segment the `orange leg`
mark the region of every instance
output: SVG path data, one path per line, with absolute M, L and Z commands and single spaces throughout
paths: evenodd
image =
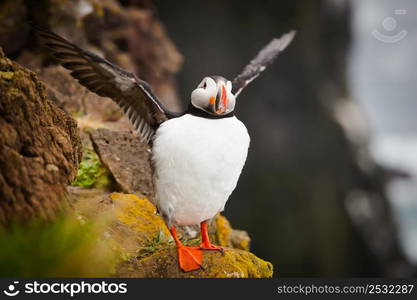
M 209 239 L 207 221 L 203 221 L 200 225 L 201 225 L 201 234 L 202 242 L 199 247 L 200 249 L 205 250 L 216 250 L 221 252 L 224 253 L 224 248 L 220 247 L 221 246 L 216 246 L 211 243 Z
M 197 247 L 192 247 L 184 246 L 178 238 L 175 227 L 171 227 L 170 230 L 172 236 L 176 244 L 178 252 L 178 260 L 180 268 L 185 272 L 187 272 L 202 268 L 202 264 L 203 256 L 201 249 Z

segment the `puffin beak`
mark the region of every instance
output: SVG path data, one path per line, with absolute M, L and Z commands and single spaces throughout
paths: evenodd
M 218 92 L 216 97 L 215 106 L 215 112 L 218 114 L 222 114 L 226 112 L 228 103 L 227 95 L 227 91 L 225 85 L 222 83 L 221 83 L 219 89 L 218 87 Z

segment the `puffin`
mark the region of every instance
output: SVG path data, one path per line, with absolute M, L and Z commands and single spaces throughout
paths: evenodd
M 178 113 L 168 110 L 149 85 L 135 74 L 124 70 L 105 59 L 72 43 L 65 38 L 49 30 L 35 27 L 45 47 L 50 50 L 52 55 L 60 62 L 81 85 L 100 96 L 110 98 L 116 102 L 139 134 L 139 138 L 150 147 L 155 191 L 155 199 L 151 200 L 163 218 L 177 247 L 179 268 L 186 273 L 203 267 L 203 251 L 219 251 L 223 253 L 224 249 L 211 243 L 208 232 L 208 224 L 218 213 L 223 211 L 227 201 L 236 186 L 247 157 L 250 139 L 246 126 L 235 116 L 236 99 L 246 86 L 261 74 L 291 42 L 296 34 L 294 30 L 270 41 L 232 81 L 220 76 L 205 76 L 191 94 L 188 108 L 184 112 Z M 177 235 L 177 226 L 201 225 L 201 245 L 192 247 L 184 245 Z

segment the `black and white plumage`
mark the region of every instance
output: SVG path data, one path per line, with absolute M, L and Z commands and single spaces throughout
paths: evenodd
M 203 224 L 222 210 L 235 187 L 246 160 L 250 139 L 245 125 L 234 116 L 236 98 L 244 88 L 272 63 L 279 53 L 287 47 L 295 35 L 294 31 L 284 34 L 281 38 L 272 40 L 243 70 L 232 82 L 220 76 L 208 76 L 201 81 L 191 95 L 190 107 L 184 113 L 174 114 L 166 109 L 146 82 L 94 54 L 80 48 L 54 33 L 38 29 L 39 34 L 57 59 L 61 61 L 63 66 L 71 71 L 71 75 L 91 91 L 101 96 L 111 98 L 120 105 L 144 140 L 148 142 L 152 149 L 152 157 L 156 195 L 155 203 L 169 226 L 202 224 L 203 239 L 204 249 L 219 249 L 208 242 L 206 228 Z M 183 270 L 192 270 L 195 265 L 201 265 L 188 249 L 188 263 L 182 263 Z M 178 248 L 184 247 L 176 239 Z M 176 235 L 173 231 L 174 240 Z
M 73 44 L 64 38 L 52 32 L 36 28 L 45 45 L 50 48 L 53 52 L 54 57 L 61 61 L 63 66 L 71 71 L 71 75 L 91 91 L 101 96 L 113 99 L 121 108 L 128 117 L 134 127 L 145 141 L 150 141 L 159 125 L 170 117 L 171 113 L 163 106 L 147 83 L 139 78 L 134 74 L 123 70 L 117 66 L 91 52 L 84 50 Z
M 262 49 L 255 58 L 250 61 L 250 62 L 243 70 L 233 81 L 233 94 L 237 97 L 240 93 L 249 83 L 255 79 L 270 65 L 271 65 L 278 55 L 291 43 L 295 36 L 295 31 L 293 30 L 279 37 L 271 40 L 269 44 Z

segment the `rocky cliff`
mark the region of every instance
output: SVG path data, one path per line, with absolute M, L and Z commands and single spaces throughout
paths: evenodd
M 27 220 L 37 215 L 47 219 L 53 218 L 60 206 L 64 203 L 65 186 L 73 180 L 76 174 L 78 165 L 81 160 L 81 143 L 76 121 L 47 98 L 44 86 L 39 82 L 36 75 L 32 72 L 7 59 L 0 49 L 0 195 L 0 224 L 6 224 L 16 220 Z
M 256 278 L 272 276 L 272 265 L 249 252 L 250 240 L 246 232 L 233 229 L 223 216 L 217 215 L 210 226 L 211 239 L 226 248 L 225 254 L 214 252 L 204 252 L 203 269 L 184 274 L 178 267 L 175 246 L 167 228 L 151 202 L 154 196 L 150 163 L 150 149 L 140 141 L 116 105 L 109 99 L 101 98 L 82 87 L 62 68 L 56 65 L 42 51 L 26 48 L 24 42 L 12 43 L 13 27 L 0 29 L 0 41 L 7 44 L 9 52 L 15 53 L 19 64 L 9 59 L 0 50 L 0 276 L 104 276 L 127 277 L 197 277 Z M 76 1 L 62 3 L 50 0 L 48 6 L 29 7 L 21 1 L 5 1 L 8 10 L 15 11 L 21 20 L 46 18 L 48 24 L 56 24 L 56 30 L 92 50 L 97 50 L 120 65 L 137 71 L 141 77 L 150 82 L 171 108 L 179 108 L 173 77 L 183 60 L 152 10 L 144 4 L 142 8 L 125 8 L 116 1 L 108 1 L 98 4 L 94 1 Z M 199 244 L 198 230 L 187 228 L 180 231 L 181 238 L 185 244 Z M 88 14 L 77 14 L 81 2 L 91 9 Z M 21 39 L 30 39 L 31 33 L 25 32 Z M 65 24 L 58 17 L 67 20 Z

